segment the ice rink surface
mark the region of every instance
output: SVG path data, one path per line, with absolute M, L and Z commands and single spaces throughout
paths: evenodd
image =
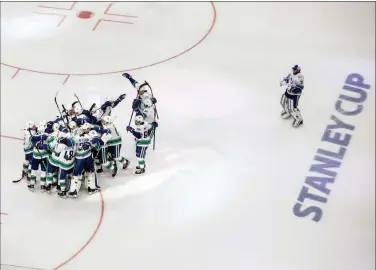
M 205 2 L 183 3 L 91 3 L 77 2 L 43 3 L 1 3 L 1 270 L 33 269 L 102 270 L 362 270 L 375 270 L 375 3 L 213 3 Z M 82 191 L 77 199 L 61 199 L 55 194 L 30 193 L 24 181 L 13 185 L 12 180 L 19 178 L 23 162 L 22 131 L 27 121 L 51 120 L 58 114 L 53 98 L 59 89 L 59 103 L 71 104 L 76 93 L 87 108 L 93 101 L 104 102 L 106 97 L 116 98 L 125 91 L 127 98 L 115 108 L 116 123 L 123 136 L 122 154 L 132 160 L 133 169 L 121 171 L 114 180 L 107 172 L 100 176 L 101 192 L 91 196 Z M 133 138 L 125 131 L 131 112 L 131 104 L 136 92 L 121 74 L 127 70 L 139 81 L 147 80 L 152 86 L 156 97 L 160 118 L 155 151 L 148 150 L 146 175 L 138 178 L 132 174 L 136 163 Z M 296 130 L 291 126 L 292 120 L 281 120 L 279 102 L 283 89 L 279 87 L 279 79 L 287 74 L 295 63 L 301 65 L 306 87 L 299 105 L 305 124 Z

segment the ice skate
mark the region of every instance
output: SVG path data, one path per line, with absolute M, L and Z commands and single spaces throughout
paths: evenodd
M 125 163 L 123 165 L 123 170 L 126 170 L 128 168 L 129 164 L 129 160 L 125 159 Z
M 30 184 L 27 186 L 30 191 L 34 192 L 34 185 Z
M 98 190 L 97 188 L 93 189 L 92 189 L 89 187 L 88 186 L 87 190 L 90 196 L 91 195 L 99 191 Z
M 68 192 L 68 197 L 73 198 L 77 198 L 78 194 L 77 195 L 77 190 L 72 191 L 74 192 Z
M 145 173 L 145 166 L 144 168 L 140 168 L 138 165 L 136 168 L 135 175 L 141 175 Z
M 58 196 L 61 198 L 65 198 L 63 199 L 67 198 L 67 192 L 65 191 L 60 191 L 59 193 L 58 191 Z

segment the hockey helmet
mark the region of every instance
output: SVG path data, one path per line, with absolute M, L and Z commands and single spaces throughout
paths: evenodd
M 147 99 L 143 101 L 143 104 L 145 108 L 148 108 L 152 107 L 152 101 L 149 99 Z
M 71 129 L 76 129 L 77 127 L 77 123 L 74 121 L 70 121 L 68 125 Z
M 32 121 L 28 121 L 26 127 L 28 129 L 35 130 L 36 128 L 36 126 L 34 122 Z
M 136 117 L 135 115 L 135 121 L 134 121 L 136 126 L 143 126 L 145 124 L 145 120 L 144 119 L 141 115 L 137 115 Z
M 302 68 L 298 65 L 294 65 L 292 68 L 293 74 L 297 74 L 300 73 L 301 69 Z

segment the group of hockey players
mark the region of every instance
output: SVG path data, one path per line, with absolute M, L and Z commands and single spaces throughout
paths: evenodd
M 42 192 L 50 193 L 53 187 L 56 187 L 59 197 L 77 197 L 82 182 L 84 182 L 88 193 L 92 194 L 98 191 L 97 173 L 102 173 L 104 168 L 110 171 L 114 178 L 117 174 L 119 165 L 125 170 L 129 165 L 129 160 L 121 155 L 122 138 L 114 123 L 114 118 L 111 114 L 112 110 L 127 96 L 123 93 L 114 101 L 108 100 L 98 108 L 94 105 L 88 110 L 84 109 L 79 101 L 73 103 L 68 109 L 64 107 L 62 114 L 57 103 L 60 114 L 56 119 L 49 121 L 41 121 L 38 127 L 32 121 L 28 122 L 25 130 L 24 143 L 25 160 L 23 166 L 22 178 L 26 177 L 28 188 L 33 192 L 37 177 L 37 172 L 40 171 L 40 187 Z M 138 161 L 135 174 L 140 175 L 145 173 L 145 157 L 148 148 L 152 143 L 158 124 L 155 120 L 159 118 L 156 106 L 157 99 L 153 96 L 151 87 L 147 82 L 140 84 L 128 72 L 121 75 L 129 80 L 132 85 L 137 91 L 137 97 L 133 100 L 131 121 L 134 115 L 134 126 L 128 125 L 125 130 L 133 135 L 135 140 L 135 150 Z M 300 66 L 294 65 L 291 73 L 281 79 L 280 86 L 287 86 L 281 98 L 281 105 L 283 109 L 281 115 L 283 119 L 293 118 L 292 127 L 298 127 L 304 123 L 298 105 L 300 97 L 304 88 L 304 77 L 301 72 Z
M 78 98 L 71 106 L 63 107 L 62 112 L 55 98 L 60 114 L 56 119 L 49 121 L 41 121 L 38 126 L 30 120 L 26 126 L 23 145 L 25 157 L 21 179 L 26 178 L 28 190 L 34 191 L 38 173 L 41 191 L 49 193 L 55 188 L 59 197 L 65 198 L 69 197 L 77 198 L 81 185 L 84 181 L 88 194 L 94 194 L 99 188 L 97 175 L 103 173 L 103 169 L 110 171 L 114 178 L 117 174 L 119 164 L 125 171 L 130 164 L 129 160 L 121 155 L 122 138 L 114 123 L 115 118 L 111 116 L 112 110 L 127 96 L 123 94 L 113 101 L 109 100 L 97 108 L 95 104 L 88 110 L 83 108 Z M 122 74 L 137 89 L 137 97 L 133 100 L 132 109 L 132 116 L 126 131 L 133 135 L 135 142 L 135 150 L 138 163 L 134 174 L 140 175 L 145 173 L 145 160 L 147 149 L 152 143 L 158 123 L 156 121 L 157 116 L 156 104 L 157 100 L 153 95 L 151 87 L 147 82 L 140 84 L 127 73 Z M 133 117 L 135 125 L 130 125 Z

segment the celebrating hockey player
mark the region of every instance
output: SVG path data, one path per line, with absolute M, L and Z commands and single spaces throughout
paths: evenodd
M 282 78 L 281 83 L 280 81 L 280 86 L 287 85 L 285 92 L 281 98 L 281 103 L 283 110 L 281 113 L 282 118 L 286 119 L 292 116 L 294 120 L 292 126 L 297 127 L 304 123 L 299 109 L 298 108 L 298 103 L 301 95 L 304 88 L 304 77 L 301 73 L 301 69 L 299 65 L 292 66 L 292 72 L 286 77 Z
M 125 98 L 126 94 L 122 94 L 114 101 L 106 100 L 104 104 L 100 106 L 100 109 L 102 113 L 99 118 L 103 118 L 105 116 L 111 115 L 112 111 L 113 107 L 114 108 Z
M 142 84 L 139 84 L 130 74 L 126 73 L 125 72 L 122 76 L 128 79 L 133 86 L 137 91 L 137 95 L 136 99 L 134 99 L 132 107 L 135 112 L 139 114 L 143 114 L 145 109 L 149 110 L 149 108 L 151 108 L 154 104 L 154 113 L 157 114 L 157 112 L 155 106 L 157 102 L 156 98 L 152 95 L 151 88 L 149 91 L 147 88 L 148 85 L 150 89 L 150 85 L 146 82 Z M 144 117 L 145 119 L 145 115 L 143 115 Z
M 34 146 L 31 140 L 31 137 L 36 134 L 36 130 L 37 130 L 36 126 L 33 121 L 29 121 L 27 124 L 24 136 L 23 148 L 24 148 L 25 159 L 23 165 L 22 178 L 26 177 L 28 181 L 30 181 L 31 175 L 31 167 L 33 154 L 33 150 Z
M 49 162 L 47 184 L 46 190 L 50 193 L 53 178 L 53 174 L 58 170 L 58 196 L 62 198 L 66 198 L 68 176 L 72 173 L 75 162 L 75 143 L 73 138 L 70 133 L 66 133 L 60 132 L 57 140 L 53 136 L 49 141 L 49 147 L 52 151 L 52 154 L 50 155 Z
M 151 143 L 153 137 L 156 129 L 158 127 L 158 123 L 154 121 L 150 124 L 147 124 L 142 116 L 136 116 L 134 121 L 136 128 L 130 127 L 132 126 L 127 126 L 127 131 L 131 132 L 135 138 L 136 142 L 136 156 L 138 160 L 138 164 L 135 174 L 138 175 L 145 173 L 145 169 L 146 165 L 145 162 L 146 152 Z
M 90 131 L 90 126 L 86 124 L 83 128 L 84 133 L 80 136 L 75 138 L 75 143 L 77 144 L 76 153 L 76 158 L 72 181 L 71 182 L 70 189 L 68 195 L 73 198 L 77 197 L 78 193 L 80 189 L 81 183 L 80 177 L 85 173 L 86 174 L 85 181 L 88 193 L 92 194 L 98 191 L 97 188 L 95 178 L 95 166 L 92 151 L 93 148 L 99 151 L 101 144 L 97 134 L 94 130 Z
M 41 121 L 39 126 L 37 130 L 37 136 L 32 136 L 31 141 L 34 145 L 33 152 L 31 168 L 31 175 L 30 182 L 28 185 L 29 191 L 34 191 L 34 186 L 36 182 L 37 174 L 39 168 L 41 169 L 40 180 L 41 191 L 44 192 L 45 190 L 45 186 L 47 166 L 47 156 L 48 158 L 46 139 L 47 141 L 47 134 L 44 132 L 47 127 L 46 121 Z
M 119 133 L 114 124 L 113 119 L 111 116 L 105 116 L 103 119 L 103 127 L 106 131 L 107 129 L 111 135 L 111 137 L 107 142 L 108 152 L 115 163 L 117 162 L 121 163 L 124 170 L 128 167 L 129 163 L 129 161 L 125 158 L 120 155 L 120 152 L 122 144 L 122 139 Z

